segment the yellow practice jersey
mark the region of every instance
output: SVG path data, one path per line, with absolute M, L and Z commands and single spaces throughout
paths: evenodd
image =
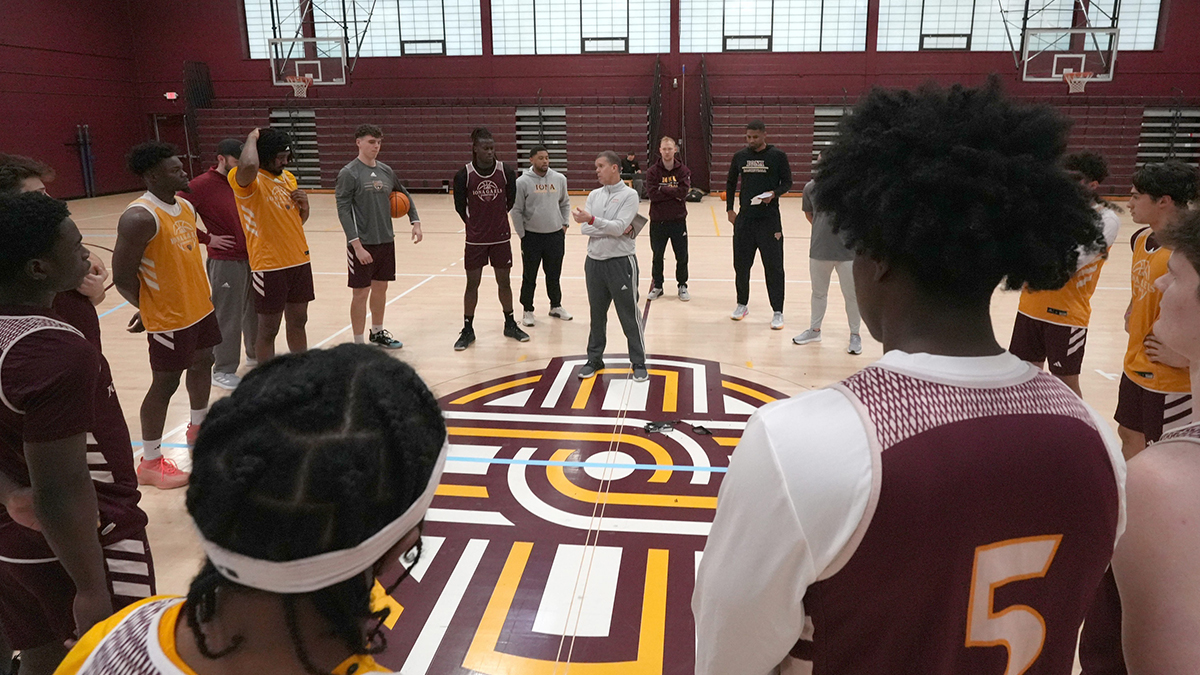
M 184 598 L 165 596 L 155 596 L 126 607 L 102 623 L 97 624 L 82 637 L 55 671 L 54 675 L 110 675 L 115 672 L 130 675 L 197 675 L 178 653 L 175 636 L 184 604 Z M 334 675 L 370 673 L 392 673 L 374 662 L 370 656 L 360 655 L 346 660 L 332 671 Z
M 146 246 L 139 264 L 139 309 L 144 326 L 150 333 L 181 330 L 195 324 L 212 312 L 211 291 L 197 236 L 197 218 L 194 207 L 184 199 L 177 198 L 174 205 L 166 204 L 148 192 L 128 205 L 126 210 L 134 208 L 144 209 L 153 215 L 156 221 L 156 233 Z
M 1162 393 L 1181 393 L 1190 391 L 1189 368 L 1175 368 L 1151 361 L 1147 355 L 1144 345 L 1145 338 L 1152 334 L 1153 326 L 1159 315 L 1162 294 L 1155 286 L 1155 280 L 1167 273 L 1167 266 L 1171 251 L 1158 245 L 1150 228 L 1144 228 L 1135 234 L 1132 242 L 1133 254 L 1131 281 L 1132 289 L 1132 301 L 1129 322 L 1129 340 L 1124 365 L 1124 372 L 1131 380 L 1145 389 Z
M 1027 289 L 1022 289 L 1018 312 L 1034 319 L 1054 324 L 1076 327 L 1087 327 L 1090 321 L 1091 307 L 1090 301 L 1098 284 L 1100 273 L 1108 254 L 1107 249 L 1113 245 L 1119 231 L 1120 223 L 1117 214 L 1109 208 L 1099 207 L 1098 212 L 1101 219 L 1106 245 L 1104 254 L 1089 261 L 1084 259 L 1079 269 L 1061 289 L 1049 291 L 1031 291 Z
M 236 197 L 239 216 L 245 235 L 250 267 L 253 272 L 265 272 L 303 265 L 310 261 L 309 250 L 299 210 L 289 195 L 298 188 L 294 175 L 287 171 L 277 176 L 260 169 L 255 181 L 246 187 L 239 186 L 236 178 L 237 168 L 229 170 L 228 180 Z

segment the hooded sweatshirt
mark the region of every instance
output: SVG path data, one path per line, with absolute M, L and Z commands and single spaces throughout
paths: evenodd
M 552 169 L 548 169 L 545 176 L 540 176 L 530 167 L 524 171 L 516 182 L 517 191 L 513 208 L 510 213 L 514 228 L 519 237 L 524 237 L 526 231 L 535 233 L 548 234 L 557 232 L 569 224 L 570 212 L 570 199 L 568 194 L 566 176 Z
M 638 212 L 639 197 L 637 192 L 622 181 L 615 184 L 600 187 L 590 192 L 584 209 L 594 217 L 594 222 L 581 224 L 581 232 L 589 237 L 588 246 L 588 258 L 603 260 L 636 254 L 636 246 L 634 238 L 624 234 Z
M 686 196 L 691 187 L 691 171 L 677 159 L 670 170 L 666 169 L 661 157 L 646 171 L 645 184 L 650 203 L 650 221 L 655 222 L 676 222 L 685 220 L 687 216 Z

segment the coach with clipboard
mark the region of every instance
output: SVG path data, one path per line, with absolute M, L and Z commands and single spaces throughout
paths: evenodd
M 641 321 L 637 308 L 639 279 L 636 255 L 636 238 L 648 221 L 637 213 L 639 198 L 637 192 L 622 181 L 620 173 L 620 158 L 615 152 L 605 151 L 595 159 L 596 174 L 601 186 L 590 193 L 583 209 L 576 208 L 571 215 L 580 226 L 582 233 L 589 237 L 585 274 L 591 317 L 591 327 L 587 351 L 587 362 L 578 373 L 581 380 L 591 378 L 604 367 L 603 355 L 607 339 L 606 331 L 609 305 L 614 305 L 627 340 L 633 381 L 642 382 L 649 380 Z

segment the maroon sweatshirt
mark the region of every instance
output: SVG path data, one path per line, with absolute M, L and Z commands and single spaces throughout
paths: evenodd
M 211 239 L 210 235 L 224 235 L 234 237 L 235 243 L 232 249 L 216 250 L 209 247 L 208 256 L 214 260 L 241 261 L 248 260 L 245 237 L 233 192 L 225 175 L 213 168 L 192 179 L 189 184 L 191 192 L 179 192 L 179 196 L 189 201 L 195 208 L 208 232 L 197 230 L 198 241 L 207 246 Z
M 687 208 L 685 198 L 691 187 L 691 171 L 676 159 L 673 168 L 669 170 L 665 168 L 660 157 L 648 170 L 645 175 L 645 187 L 650 200 L 650 222 L 665 222 L 684 221 L 687 216 Z

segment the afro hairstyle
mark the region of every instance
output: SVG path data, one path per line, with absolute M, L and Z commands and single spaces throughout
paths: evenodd
M 130 150 L 127 156 L 127 168 L 136 175 L 143 176 L 164 160 L 180 155 L 179 150 L 175 145 L 159 141 L 149 141 L 136 146 Z
M 839 138 L 824 152 L 817 167 L 822 207 L 832 213 L 833 227 L 854 251 L 907 271 L 924 293 L 957 307 L 986 301 L 1002 281 L 1007 289 L 1060 289 L 1075 272 L 1079 254 L 1104 250 L 1102 230 L 1089 196 L 1060 166 L 1070 122 L 1049 106 L 1018 104 L 1005 97 L 996 76 L 979 88 L 927 84 L 914 91 L 873 89 L 841 123 Z

